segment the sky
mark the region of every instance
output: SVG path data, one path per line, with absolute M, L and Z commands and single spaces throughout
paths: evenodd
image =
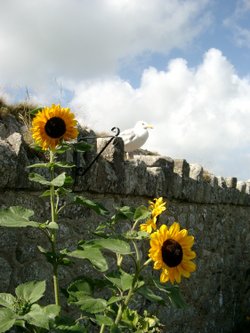
M 63 107 L 70 107 L 81 124 L 97 131 L 110 133 L 110 129 L 116 125 L 122 130 L 133 127 L 137 120 L 143 120 L 153 125 L 149 138 L 143 148 L 172 158 L 185 159 L 190 163 L 197 163 L 217 176 L 236 177 L 240 180 L 250 180 L 250 83 L 250 0 L 31 0 L 0 0 L 0 95 L 9 103 L 28 101 L 42 106 L 60 103 Z

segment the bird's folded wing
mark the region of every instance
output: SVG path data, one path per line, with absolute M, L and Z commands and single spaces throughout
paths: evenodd
M 136 136 L 134 132 L 135 131 L 130 130 L 127 130 L 123 131 L 120 135 L 122 138 L 124 142 L 124 144 L 126 144 L 132 141 Z

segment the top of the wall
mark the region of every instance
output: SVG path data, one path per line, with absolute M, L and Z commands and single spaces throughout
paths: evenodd
M 87 140 L 93 143 L 94 149 L 84 154 L 70 154 L 66 156 L 68 161 L 73 162 L 77 165 L 72 174 L 74 181 L 74 191 L 87 191 L 103 193 L 144 196 L 149 198 L 160 196 L 189 202 L 230 204 L 250 206 L 250 182 L 239 181 L 235 178 L 216 177 L 205 170 L 199 164 L 189 164 L 186 160 L 176 159 L 157 155 L 145 154 L 136 155 L 131 159 L 125 160 L 124 148 L 122 139 L 118 137 L 108 146 L 86 174 L 83 173 L 95 157 L 102 149 L 109 139 L 105 138 L 96 138 L 93 132 Z M 26 166 L 45 158 L 44 154 L 40 155 L 29 146 L 26 139 L 27 130 L 13 115 L 0 119 L 0 189 L 25 189 L 36 190 L 41 188 L 28 180 L 29 171 Z M 89 133 L 82 133 L 89 137 Z

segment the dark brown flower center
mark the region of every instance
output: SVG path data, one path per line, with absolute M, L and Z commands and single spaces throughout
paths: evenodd
M 65 134 L 66 130 L 66 125 L 63 119 L 62 119 L 58 117 L 51 117 L 47 122 L 45 126 L 45 131 L 48 136 L 55 139 L 58 138 L 62 137 Z
M 179 243 L 172 239 L 168 239 L 163 243 L 162 250 L 162 259 L 166 265 L 170 267 L 174 267 L 178 266 L 181 262 L 183 257 L 183 251 L 181 246 Z

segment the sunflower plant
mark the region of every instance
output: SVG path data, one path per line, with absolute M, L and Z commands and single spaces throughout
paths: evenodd
M 194 237 L 189 235 L 186 229 L 181 229 L 179 223 L 175 222 L 169 227 L 162 222 L 163 214 L 167 209 L 166 203 L 162 197 L 151 200 L 148 205 L 135 208 L 127 206 L 117 207 L 112 214 L 103 206 L 80 195 L 76 195 L 71 191 L 72 178 L 66 172 L 75 166 L 57 159 L 62 152 L 71 149 L 83 152 L 91 148 L 88 144 L 75 142 L 78 135 L 77 123 L 73 114 L 68 108 L 62 108 L 59 104 L 35 110 L 31 131 L 35 142 L 49 157 L 48 161 L 31 165 L 30 169 L 46 169 L 45 173 L 30 172 L 30 180 L 38 183 L 46 188 L 42 195 L 50 201 L 50 217 L 47 221 L 39 222 L 33 220 L 34 211 L 19 206 L 15 206 L 0 210 L 0 227 L 34 227 L 48 240 L 49 248 L 37 247 L 51 266 L 51 278 L 53 282 L 53 303 L 44 306 L 39 303 L 45 292 L 47 281 L 30 281 L 20 285 L 15 290 L 15 295 L 0 292 L 0 333 L 5 332 L 14 326 L 19 328 L 24 332 L 112 332 L 162 332 L 162 325 L 157 317 L 145 310 L 139 311 L 143 299 L 159 305 L 165 305 L 170 301 L 175 307 L 183 307 L 185 304 L 178 286 L 183 276 L 188 278 L 195 269 L 194 259 L 196 254 L 192 249 Z M 77 204 L 93 210 L 103 218 L 94 231 L 91 238 L 80 240 L 75 246 L 71 245 L 70 250 L 66 248 L 58 248 L 58 231 L 60 227 L 60 212 L 69 204 Z M 89 275 L 77 277 L 66 286 L 61 287 L 58 275 L 61 266 L 73 264 L 76 259 L 82 259 L 82 265 L 92 266 L 95 278 L 91 278 Z M 76 316 L 67 318 L 62 315 L 61 298 L 64 297 Z M 156 270 L 162 270 L 158 277 Z

